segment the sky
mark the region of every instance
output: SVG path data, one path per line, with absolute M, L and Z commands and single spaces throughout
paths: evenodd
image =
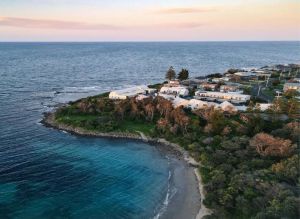
M 126 0 L 8 0 L 0 0 L 0 41 L 257 41 L 300 40 L 300 0 Z

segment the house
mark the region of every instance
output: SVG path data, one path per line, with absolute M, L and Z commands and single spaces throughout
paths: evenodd
M 225 76 L 221 78 L 222 80 L 222 81 L 226 82 L 230 81 L 231 78 L 227 76 Z
M 283 90 L 285 91 L 290 90 L 295 90 L 299 92 L 300 92 L 300 83 L 285 83 L 284 86 Z
M 192 110 L 202 109 L 208 107 L 213 107 L 211 106 L 215 107 L 219 105 L 217 103 L 209 102 L 204 101 L 196 99 L 191 99 L 186 106 L 186 107 L 191 109 Z
M 176 97 L 172 100 L 171 101 L 175 109 L 176 108 L 181 106 L 186 107 L 188 105 L 189 101 L 185 99 L 181 98 L 177 96 L 178 97 Z
M 267 78 L 271 76 L 271 72 L 270 72 L 263 70 L 257 70 L 252 73 L 255 73 L 257 77 L 262 77 Z
M 255 105 L 257 106 L 256 107 L 260 110 L 262 111 L 266 111 L 266 110 L 270 109 L 270 107 L 274 104 L 267 104 L 259 103 Z
M 186 87 L 182 86 L 171 87 L 167 86 L 163 86 L 160 90 L 160 93 L 165 94 L 177 96 L 187 96 L 189 95 L 189 91 Z
M 236 107 L 238 111 L 246 111 L 247 110 L 247 106 L 243 105 L 237 105 L 234 107 Z
M 222 111 L 229 112 L 236 112 L 238 111 L 237 107 L 230 103 L 231 102 L 226 101 L 222 102 L 219 106 L 219 107 Z
M 293 82 L 291 83 L 300 83 L 300 78 L 294 78 L 290 80 Z
M 223 81 L 222 78 L 212 78 L 211 81 L 215 83 L 218 83 Z
M 195 92 L 195 97 L 199 99 L 207 99 L 213 101 L 215 100 L 220 101 L 229 101 L 233 103 L 243 103 L 249 101 L 251 96 L 234 92 L 230 93 L 218 92 L 200 91 L 196 91 L 198 92 Z
M 219 84 L 213 83 L 203 83 L 199 85 L 198 88 L 202 90 L 209 90 L 213 91 L 217 89 L 218 85 Z
M 256 79 L 257 77 L 257 76 L 255 73 L 251 72 L 237 72 L 233 74 L 235 75 L 234 76 L 238 77 L 242 80 L 247 80 Z
M 151 97 L 143 94 L 139 94 L 138 96 L 137 94 L 136 100 L 139 101 L 149 98 Z
M 125 99 L 136 96 L 140 94 L 146 94 L 146 90 L 150 89 L 145 85 L 140 85 L 142 86 L 136 86 L 128 88 L 112 91 L 109 94 L 109 99 Z
M 196 87 L 200 84 L 208 81 L 206 80 L 208 79 L 198 79 L 194 78 L 196 79 L 191 78 L 193 79 L 189 79 L 182 81 L 181 82 L 182 85 L 187 86 L 192 88 Z
M 170 87 L 179 87 L 180 85 L 180 81 L 178 80 L 171 80 L 166 84 L 163 86 Z
M 220 91 L 223 92 L 234 92 L 238 90 L 239 88 L 239 86 L 235 85 L 221 85 L 220 87 Z
M 157 91 L 157 89 L 151 88 L 146 87 L 148 88 L 145 90 L 147 95 L 152 95 L 156 93 Z
M 180 106 L 186 107 L 189 101 L 185 99 L 178 96 L 171 95 L 167 94 L 159 93 L 159 96 L 165 98 L 163 99 L 169 100 L 172 104 L 174 108 L 176 108 Z

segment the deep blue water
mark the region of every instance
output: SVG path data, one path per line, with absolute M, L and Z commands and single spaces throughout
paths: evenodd
M 172 65 L 177 69 L 183 67 L 189 69 L 193 76 L 219 72 L 231 67 L 259 67 L 271 64 L 300 62 L 300 49 L 299 42 L 202 42 L 200 43 L 0 43 L 0 218 L 151 218 L 156 214 L 166 195 L 170 168 L 166 157 L 153 146 L 133 141 L 102 139 L 78 137 L 52 129 L 46 128 L 39 124 L 43 112 L 51 110 L 56 104 L 119 87 L 137 84 L 151 83 L 161 81 L 167 68 Z

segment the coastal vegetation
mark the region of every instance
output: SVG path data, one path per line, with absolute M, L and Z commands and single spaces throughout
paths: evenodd
M 299 103 L 295 98 L 294 93 L 289 91 L 282 98 L 274 99 L 272 107 L 263 112 L 251 102 L 246 112 L 226 112 L 210 107 L 194 110 L 181 107 L 175 108 L 169 100 L 159 96 L 150 96 L 141 100 L 133 97 L 122 100 L 112 100 L 108 98 L 108 93 L 82 99 L 60 108 L 55 113 L 55 120 L 60 123 L 74 127 L 79 127 L 87 130 L 108 133 L 112 132 L 133 133 L 141 132 L 152 138 L 163 138 L 170 142 L 180 145 L 192 155 L 200 163 L 199 170 L 205 187 L 206 195 L 204 203 L 207 207 L 213 210 L 212 214 L 204 217 L 212 218 L 299 218 L 299 181 L 300 177 L 299 170 L 299 150 L 298 137 L 300 129 L 299 124 Z M 172 66 L 166 73 L 166 79 L 176 79 L 176 74 Z M 182 80 L 188 78 L 188 72 L 183 69 L 179 75 Z M 156 84 L 151 87 L 160 88 L 162 84 Z M 238 71 L 231 68 L 230 72 Z

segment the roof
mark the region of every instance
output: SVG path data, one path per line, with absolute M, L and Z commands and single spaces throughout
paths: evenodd
M 179 97 L 175 97 L 177 98 L 174 98 L 173 102 L 172 100 L 173 105 L 175 108 L 181 106 L 185 106 L 190 102 L 187 100 Z
M 175 96 L 160 93 L 159 96 L 160 96 L 172 102 L 172 103 L 175 108 L 181 106 L 185 106 L 187 105 L 189 101 L 185 99 L 181 98 L 177 96 L 178 97 L 173 97 Z
M 289 83 L 285 83 L 284 86 L 294 86 L 292 87 L 296 86 L 294 87 L 300 87 L 300 83 L 293 83 L 287 82 Z
M 147 89 L 149 88 L 145 85 L 139 85 L 141 86 L 136 86 L 123 89 L 111 91 L 112 92 L 116 94 L 117 95 L 122 95 L 127 96 L 134 95 L 138 93 L 143 92 Z
M 143 94 L 139 94 L 136 98 L 136 100 L 142 100 L 150 97 Z
M 239 106 L 234 106 L 236 107 L 238 111 L 246 111 L 247 110 L 247 106 L 243 105 L 237 105 Z
M 240 97 L 250 98 L 250 95 L 242 94 L 238 92 L 234 92 L 226 93 L 222 92 L 208 91 L 197 91 L 195 94 L 195 95 L 203 93 L 204 94 L 206 94 L 218 96 L 225 96 Z
M 243 76 L 245 77 L 250 76 L 254 76 L 256 75 L 252 72 L 237 72 L 235 73 L 234 74 L 234 75 Z
M 160 90 L 160 93 L 171 93 L 179 95 L 183 95 L 184 96 L 188 95 L 189 91 L 186 87 L 181 86 L 177 87 L 164 87 L 166 86 L 162 87 Z
M 193 108 L 199 107 L 197 108 L 202 108 L 206 106 L 215 106 L 216 103 L 211 103 L 209 102 L 196 99 L 190 99 L 188 105 Z
M 264 111 L 270 108 L 273 104 L 267 104 L 259 103 L 261 104 L 257 104 L 257 105 L 261 111 Z
M 232 104 L 227 101 L 225 101 L 223 102 L 218 106 L 224 111 L 237 111 L 237 108 Z

